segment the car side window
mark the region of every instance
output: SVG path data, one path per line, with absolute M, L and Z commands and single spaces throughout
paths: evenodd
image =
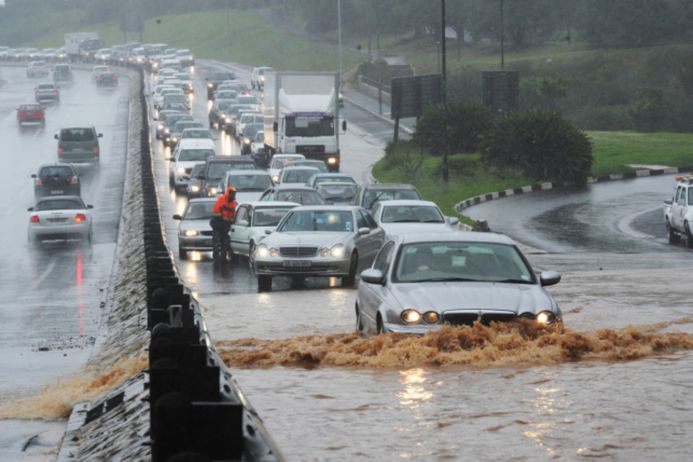
M 365 228 L 370 228 L 370 227 L 366 218 L 362 211 L 357 211 L 357 227 L 358 229 Z
M 377 217 L 379 216 L 381 205 L 380 203 L 376 203 L 372 211 L 372 216 Z
M 249 218 L 247 208 L 243 206 L 242 206 L 240 207 L 239 207 L 236 213 L 236 224 L 240 226 L 240 221 L 243 220 L 249 221 Z
M 366 211 L 361 211 L 361 212 L 364 216 L 369 228 L 374 229 L 378 227 L 377 223 L 374 219 L 370 212 Z
M 390 264 L 390 259 L 394 245 L 394 241 L 386 242 L 377 255 L 374 261 L 373 268 L 379 270 L 384 274 L 386 274 Z
M 685 205 L 685 189 L 681 187 L 678 188 L 677 197 L 677 203 L 680 205 Z

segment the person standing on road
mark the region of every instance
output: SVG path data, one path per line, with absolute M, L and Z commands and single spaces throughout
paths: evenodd
M 214 258 L 220 258 L 222 262 L 227 259 L 227 253 L 230 249 L 229 234 L 230 228 L 235 219 L 237 206 L 236 197 L 236 190 L 234 186 L 229 186 L 224 194 L 217 199 L 213 208 L 213 215 L 210 223 L 213 229 L 214 253 Z M 217 245 L 220 246 L 221 252 L 218 251 Z

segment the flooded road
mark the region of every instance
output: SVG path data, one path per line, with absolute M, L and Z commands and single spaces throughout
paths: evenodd
M 558 354 L 554 344 L 539 345 L 526 350 L 508 340 L 506 352 L 513 359 L 525 350 L 524 361 L 505 363 L 494 354 L 495 340 L 479 351 L 462 351 L 467 360 L 460 364 L 440 364 L 416 360 L 418 354 L 430 359 L 431 347 L 419 346 L 415 338 L 403 349 L 385 349 L 387 357 L 378 354 L 383 339 L 360 339 L 353 335 L 355 290 L 339 287 L 339 279 L 307 278 L 304 285 L 294 286 L 279 277 L 270 293 L 259 293 L 245 261 L 215 271 L 207 255 L 200 255 L 197 261 L 177 261 L 183 277 L 200 298 L 210 331 L 240 384 L 288 460 L 312 461 L 483 460 L 574 460 L 600 458 L 606 460 L 684 460 L 693 450 L 688 431 L 693 419 L 689 396 L 693 379 L 693 357 L 687 346 L 693 332 L 690 282 L 687 253 L 683 248 L 668 248 L 660 242 L 661 236 L 630 236 L 634 243 L 612 248 L 600 246 L 601 233 L 617 234 L 622 218 L 611 217 L 595 230 L 589 220 L 572 234 L 587 233 L 595 244 L 580 248 L 561 238 L 551 219 L 541 226 L 542 236 L 522 239 L 533 232 L 515 233 L 514 223 L 525 223 L 522 212 L 534 216 L 550 209 L 527 195 L 525 205 L 515 211 L 515 203 L 498 201 L 497 217 L 511 216 L 509 234 L 537 248 L 527 256 L 535 267 L 564 271 L 564 281 L 550 290 L 563 309 L 566 328 L 584 335 L 601 354 L 574 355 L 586 348 L 584 344 L 570 355 Z M 344 143 L 343 169 L 362 181 L 369 167 L 383 152 L 386 126 L 371 135 L 360 127 L 378 123 L 346 104 L 349 132 L 341 139 Z M 672 332 L 684 332 L 671 348 L 658 349 L 640 338 L 621 338 L 633 350 L 605 347 L 597 334 L 600 329 L 624 329 L 630 325 L 659 339 Z M 169 217 L 183 206 L 186 200 L 168 192 L 164 154 L 156 156 L 158 189 L 168 196 L 161 203 L 171 249 L 176 249 L 176 223 Z M 641 212 L 660 204 L 663 197 L 642 195 L 643 202 L 628 208 L 630 228 L 644 235 L 656 216 L 652 211 L 647 219 Z M 194 113 L 204 121 L 206 107 L 196 97 Z M 662 182 L 665 199 L 671 192 L 671 179 Z M 200 77 L 207 68 L 203 64 L 198 73 L 198 96 L 203 89 Z M 651 185 L 645 191 L 657 191 L 660 185 Z M 549 249 L 539 244 L 559 242 Z M 366 365 L 369 350 L 373 360 Z M 387 367 L 373 366 L 386 361 Z

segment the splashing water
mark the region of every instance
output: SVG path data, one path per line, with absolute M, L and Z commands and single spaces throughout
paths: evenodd
M 56 420 L 66 418 L 70 413 L 73 407 L 77 402 L 91 400 L 116 387 L 133 375 L 143 370 L 147 365 L 147 354 L 141 354 L 134 357 L 128 357 L 120 360 L 107 370 L 103 371 L 87 368 L 73 375 L 46 386 L 39 394 L 35 396 L 22 398 L 0 405 L 0 419 L 33 419 Z
M 320 367 L 354 367 L 378 369 L 391 369 L 421 367 L 467 366 L 476 368 L 545 365 L 584 360 L 619 361 L 633 360 L 653 355 L 693 349 L 693 335 L 684 332 L 662 333 L 657 331 L 672 325 L 693 323 L 693 318 L 683 318 L 676 321 L 617 329 L 601 329 L 589 332 L 576 332 L 559 325 L 542 329 L 532 322 L 501 323 L 485 326 L 478 323 L 468 328 L 446 326 L 422 336 L 388 334 L 364 338 L 357 333 L 309 336 L 277 340 L 245 339 L 218 342 L 221 357 L 229 367 L 264 368 L 279 366 L 311 368 Z

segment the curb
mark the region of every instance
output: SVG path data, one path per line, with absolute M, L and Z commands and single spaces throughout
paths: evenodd
M 516 195 L 540 191 L 563 188 L 571 185 L 566 183 L 556 182 L 545 182 L 499 191 L 492 192 L 466 199 L 455 204 L 454 208 L 458 213 L 470 207 L 486 202 Z M 627 180 L 660 175 L 681 173 L 693 171 L 693 166 L 685 166 L 683 167 L 673 167 L 662 169 L 643 169 L 621 174 L 602 175 L 597 177 L 588 177 L 587 184 L 592 184 L 610 181 L 616 181 Z

